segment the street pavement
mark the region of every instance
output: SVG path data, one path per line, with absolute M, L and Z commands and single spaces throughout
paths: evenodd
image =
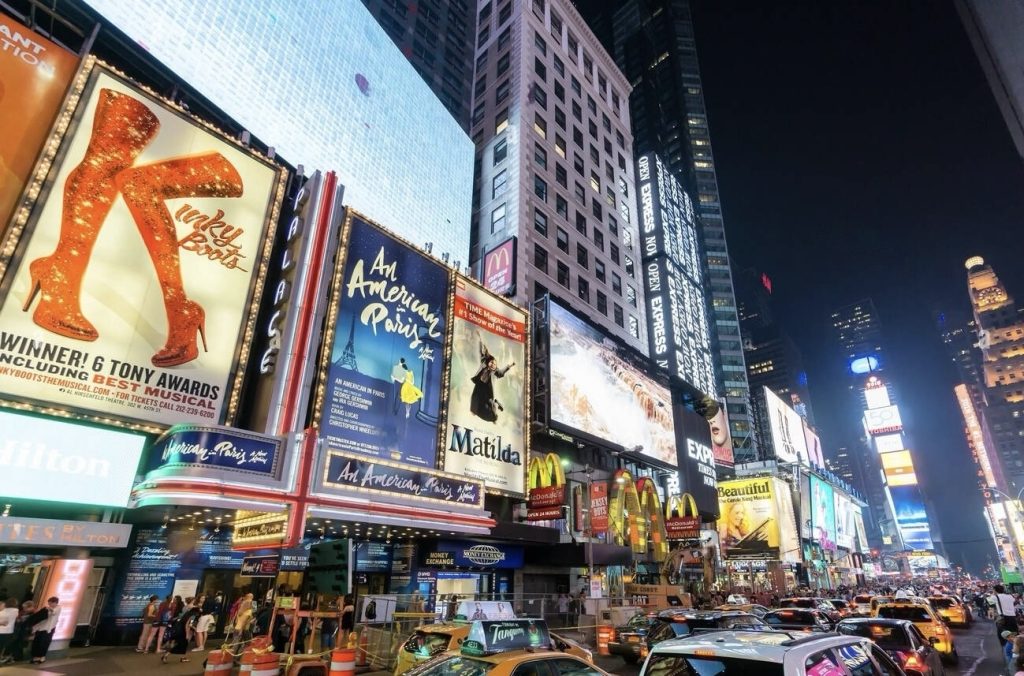
M 148 676 L 200 676 L 205 653 L 190 653 L 191 662 L 181 664 L 171 655 L 168 664 L 161 664 L 159 656 L 151 654 L 139 655 L 130 647 L 109 647 L 93 646 L 86 648 L 73 648 L 68 659 L 49 661 L 42 665 L 18 664 L 0 668 L 0 676 L 44 676 L 48 674 L 64 676 L 108 676 L 144 674 Z M 1006 673 L 993 623 L 979 620 L 970 629 L 955 629 L 957 650 L 960 656 L 959 666 L 947 666 L 946 676 L 998 676 Z M 618 676 L 637 676 L 642 665 L 628 665 L 618 658 L 597 656 L 596 661 L 600 668 Z M 387 676 L 388 672 L 365 672 L 360 676 Z

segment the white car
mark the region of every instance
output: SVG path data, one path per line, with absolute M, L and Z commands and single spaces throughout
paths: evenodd
M 727 597 L 726 604 L 737 604 L 743 605 L 751 603 L 746 596 L 739 594 L 731 594 Z
M 904 672 L 885 651 L 866 638 L 828 634 L 807 635 L 798 633 L 722 631 L 662 642 L 653 647 L 639 676 L 673 676 L 679 674 L 728 674 L 732 676 L 844 676 L 851 673 L 860 676 L 904 676 Z

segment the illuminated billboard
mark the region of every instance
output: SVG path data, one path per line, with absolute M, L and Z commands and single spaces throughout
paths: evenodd
M 447 472 L 483 481 L 488 489 L 516 495 L 524 495 L 525 455 L 525 410 L 527 313 L 460 276 L 455 279 L 449 367 L 447 419 L 441 467 Z
M 915 549 L 933 549 L 927 513 L 923 498 L 917 486 L 903 485 L 905 486 L 890 486 L 886 488 L 900 533 L 906 545 Z
M 865 553 L 869 551 L 869 544 L 867 539 L 867 535 L 863 518 L 862 508 L 855 503 L 851 503 L 854 515 L 854 519 L 856 530 L 856 543 L 860 552 Z
M 876 355 L 870 355 L 852 359 L 848 366 L 851 373 L 860 375 L 874 371 L 879 368 L 879 361 Z
M 825 462 L 821 446 L 821 442 L 819 437 L 815 431 L 810 427 L 804 418 L 803 423 L 803 431 L 808 460 L 811 467 L 821 468 L 825 468 Z
M 45 142 L 79 62 L 78 55 L 66 50 L 6 15 L 0 14 L 0 34 L 4 46 L 0 51 L 0 72 L 2 76 L 0 87 L 0 129 L 4 130 L 0 137 L 0 231 L 4 228 L 14 211 L 18 199 L 29 180 L 36 159 Z
M 849 497 L 840 491 L 834 491 L 835 505 L 836 541 L 837 546 L 852 550 L 856 536 L 855 506 Z
M 0 316 L 0 392 L 19 403 L 26 400 L 117 418 L 163 425 L 187 422 L 223 423 L 233 417 L 254 331 L 252 321 L 259 303 L 283 185 L 283 173 L 278 167 L 102 66 L 94 66 L 23 233 L 12 227 L 7 246 L 11 251 L 20 234 L 19 255 L 7 272 Z
M 911 574 L 914 576 L 926 576 L 929 570 L 938 569 L 939 565 L 937 556 L 931 553 L 919 552 L 913 552 L 908 558 L 908 562 Z
M 649 375 L 633 361 L 628 351 L 609 340 L 599 331 L 554 302 L 550 302 L 550 375 L 551 379 L 550 410 L 551 422 L 578 433 L 616 444 L 673 468 L 678 465 L 671 395 L 668 389 Z
M 810 514 L 813 537 L 824 549 L 835 550 L 837 540 L 834 490 L 831 485 L 811 474 L 810 481 L 810 488 L 811 510 Z
M 772 443 L 777 461 L 781 463 L 798 463 L 810 467 L 804 434 L 804 423 L 802 418 L 766 386 L 763 390 L 765 399 L 766 413 L 769 417 Z
M 324 2 L 298 6 L 291 0 L 263 0 L 256 9 L 249 0 L 206 0 L 202 2 L 125 2 L 121 0 L 87 0 L 101 15 L 239 123 L 290 161 L 338 173 L 346 202 L 418 246 L 431 241 L 434 255 L 449 253 L 452 259 L 468 263 L 475 145 L 362 2 Z
M 973 455 L 977 461 L 982 473 L 982 477 L 985 486 L 993 487 L 997 485 L 994 468 L 990 458 L 982 427 L 973 402 L 965 384 L 958 384 L 953 388 L 967 428 L 967 434 Z
M 899 451 L 904 449 L 904 443 L 902 433 L 898 433 L 883 434 L 874 437 L 876 451 L 881 454 Z
M 898 408 L 894 405 L 881 408 L 865 411 L 864 418 L 864 423 L 866 431 L 871 435 L 888 433 L 902 430 L 902 422 Z
M 875 376 L 871 376 L 868 380 L 865 385 L 863 392 L 868 409 L 876 409 L 888 407 L 891 403 L 888 391 L 887 385 Z
M 712 447 L 716 464 L 730 467 L 734 465 L 733 443 L 730 430 L 726 403 L 720 401 L 718 411 L 709 423 L 711 433 Z
M 47 501 L 126 508 L 146 441 L 145 435 L 83 425 L 61 420 L 32 416 L 0 409 L 0 425 L 4 442 L 0 449 L 0 476 L 4 477 L 4 498 Z
M 898 486 L 917 485 L 917 478 L 910 452 L 906 450 L 880 454 L 880 458 L 887 486 Z
M 344 265 L 335 281 L 336 313 L 329 331 L 330 358 L 320 426 L 326 448 L 429 468 L 436 467 L 437 435 L 443 373 L 444 346 L 448 324 L 449 270 L 440 263 L 359 216 L 350 212 L 346 221 Z
M 720 517 L 718 521 L 719 537 L 725 559 L 755 558 L 799 562 L 801 554 L 789 484 L 773 477 L 721 481 L 718 486 Z
M 649 153 L 637 159 L 637 192 L 639 196 L 650 347 L 650 354 L 656 365 L 712 397 L 717 396 L 710 347 L 709 317 L 705 300 L 703 260 L 693 204 L 679 182 L 656 154 Z

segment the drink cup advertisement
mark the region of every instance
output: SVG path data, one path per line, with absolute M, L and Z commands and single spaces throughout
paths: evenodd
M 259 298 L 282 185 L 280 169 L 99 65 L 92 72 L 48 177 L 18 243 L 18 252 L 4 279 L 0 323 L 0 390 L 5 397 L 158 425 L 186 422 L 224 423 L 234 414 L 231 394 L 240 386 L 252 331 L 247 322 Z
M 519 495 L 524 493 L 525 462 L 528 458 L 524 448 L 524 417 L 526 358 L 526 313 L 503 301 L 460 276 L 455 283 L 447 424 L 443 470 L 483 481 L 488 489 Z
M 338 303 L 328 368 L 326 393 L 321 408 L 321 432 L 327 449 L 374 457 L 432 469 L 436 466 L 445 334 L 448 324 L 449 271 L 440 263 L 400 241 L 353 213 L 349 216 L 346 257 L 336 291 Z

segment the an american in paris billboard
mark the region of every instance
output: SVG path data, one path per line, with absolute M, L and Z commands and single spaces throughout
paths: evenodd
M 7 270 L 0 316 L 0 386 L 4 397 L 157 425 L 191 422 L 222 423 L 231 419 L 253 332 L 250 320 L 259 300 L 283 185 L 281 169 L 104 67 L 95 66 L 18 245 L 19 255 Z

